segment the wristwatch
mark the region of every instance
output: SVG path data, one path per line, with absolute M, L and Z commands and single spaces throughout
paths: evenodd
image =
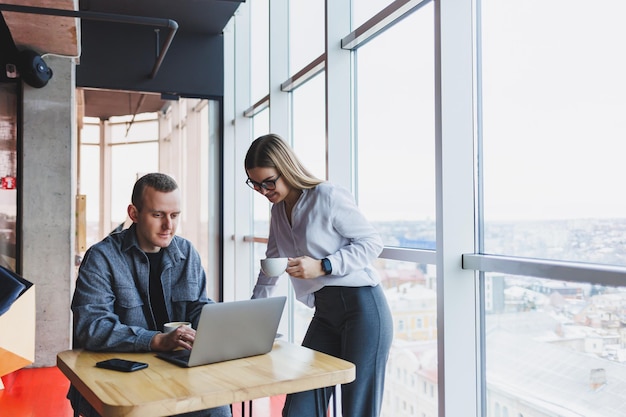
M 330 275 L 332 272 L 332 266 L 330 260 L 327 258 L 325 258 L 321 260 L 322 270 L 324 271 L 325 275 Z

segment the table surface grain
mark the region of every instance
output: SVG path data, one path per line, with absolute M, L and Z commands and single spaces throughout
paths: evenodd
M 270 353 L 246 358 L 190 368 L 179 367 L 156 357 L 154 352 L 144 353 L 95 352 L 80 350 L 68 350 L 57 354 L 57 366 L 70 381 L 103 417 L 155 417 L 166 416 L 277 395 L 297 392 L 351 382 L 355 377 L 355 367 L 352 363 L 294 344 L 278 340 Z M 149 363 L 148 368 L 129 373 L 97 368 L 95 363 L 113 357 Z

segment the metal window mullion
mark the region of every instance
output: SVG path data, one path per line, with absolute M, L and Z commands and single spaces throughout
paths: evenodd
M 112 185 L 112 149 L 109 145 L 111 136 L 111 127 L 108 121 L 100 120 L 100 205 L 102 208 L 99 218 L 99 226 L 100 238 L 102 238 L 110 232 L 111 226 L 111 207 L 112 193 L 111 189 Z
M 290 95 L 281 90 L 281 82 L 289 77 L 289 0 L 270 0 L 269 49 L 270 57 L 269 62 L 270 68 L 269 77 L 270 127 L 271 132 L 282 136 L 288 143 L 292 143 L 291 136 L 291 118 Z
M 474 252 L 474 178 L 473 33 L 473 0 L 442 0 L 434 3 L 435 22 L 436 186 L 437 297 L 438 361 L 438 416 L 453 416 L 476 417 L 480 414 L 480 366 L 479 327 L 475 273 L 462 267 L 460 254 Z
M 223 139 L 217 152 L 221 154 L 222 164 L 221 171 L 215 172 L 214 167 L 211 171 L 217 174 L 214 178 L 209 179 L 210 184 L 220 189 L 220 193 L 217 197 L 221 202 L 211 201 L 210 206 L 215 210 L 221 203 L 221 217 L 216 220 L 219 224 L 212 232 L 209 237 L 214 238 L 221 243 L 221 279 L 222 283 L 221 288 L 220 301 L 233 300 L 235 286 L 240 278 L 236 277 L 234 272 L 236 239 L 234 228 L 236 202 L 235 197 L 236 191 L 233 182 L 226 180 L 233 177 L 236 165 L 234 153 L 237 146 L 236 137 L 237 127 L 240 122 L 237 116 L 236 99 L 236 80 L 238 72 L 236 68 L 236 56 L 239 48 L 237 30 L 239 26 L 240 13 L 249 8 L 249 3 L 244 3 L 239 7 L 237 12 L 224 29 L 224 93 L 222 105 L 223 119 Z M 240 253 L 241 261 L 245 261 L 247 257 Z M 247 218 L 239 220 L 248 223 Z
M 202 169 L 201 165 L 203 161 L 202 149 L 203 133 L 207 136 L 208 132 L 202 132 L 200 114 L 192 110 L 199 100 L 195 99 L 185 99 L 188 110 L 186 113 L 186 120 L 187 128 L 184 142 L 185 150 L 184 154 L 185 162 L 182 168 L 185 188 L 181 191 L 184 197 L 183 204 L 185 208 L 182 221 L 185 234 L 189 240 L 191 240 L 198 249 L 202 250 L 201 240 L 206 231 L 201 228 L 201 211 L 203 193 L 201 189 L 201 185 Z M 208 285 L 211 285 L 214 277 L 211 277 Z
M 352 120 L 352 52 L 340 48 L 341 36 L 350 30 L 351 12 L 351 0 L 326 0 L 325 15 L 326 29 L 325 96 L 326 124 L 326 176 L 328 180 L 352 190 L 356 194 L 352 188 L 354 171 L 354 162 Z
M 224 171 L 224 201 L 228 201 L 232 206 L 224 208 L 224 226 L 223 243 L 229 250 L 224 252 L 224 278 L 223 286 L 226 299 L 235 300 L 248 297 L 252 292 L 252 248 L 243 241 L 243 236 L 251 234 L 254 226 L 252 196 L 244 182 L 246 177 L 242 164 L 252 137 L 252 120 L 243 116 L 243 110 L 251 103 L 252 57 L 251 26 L 254 19 L 252 15 L 252 6 L 248 3 L 242 3 L 238 10 L 235 23 L 235 46 L 233 84 L 234 102 L 228 113 L 233 112 L 234 122 L 233 143 L 224 140 L 224 159 L 229 162 Z M 233 235 L 235 239 L 227 239 Z

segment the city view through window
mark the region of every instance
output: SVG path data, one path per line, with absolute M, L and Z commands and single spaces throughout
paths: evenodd
M 484 276 L 485 339 L 487 416 L 495 417 L 514 416 L 534 417 L 555 416 L 626 416 L 626 393 L 623 389 L 626 379 L 626 288 L 619 288 L 492 273 Z M 377 263 L 394 317 L 394 344 L 387 368 L 387 392 L 384 416 L 437 416 L 437 327 L 436 271 L 434 267 L 380 259 Z M 544 232 L 553 222 L 535 222 L 535 235 L 517 241 L 516 247 L 528 241 L 531 248 L 524 248 L 524 256 L 536 255 L 535 250 L 547 246 L 552 235 Z M 405 223 L 379 222 L 377 226 L 390 246 L 408 242 L 405 232 L 409 225 Z M 431 233 L 418 234 L 415 230 L 430 230 L 429 225 L 411 225 L 412 241 L 424 248 L 435 245 Z M 563 233 L 576 239 L 560 238 L 575 247 L 576 242 L 597 240 L 591 227 L 589 235 L 582 235 L 578 229 L 562 229 Z M 599 252 L 607 252 L 606 258 L 595 261 L 609 263 L 616 257 L 614 244 L 610 240 L 605 248 L 595 248 Z M 503 244 L 496 252 L 506 253 L 508 248 Z M 599 221 L 597 234 L 603 230 L 604 221 Z M 568 258 L 577 257 L 576 253 L 570 251 Z M 491 248 L 498 248 L 495 237 Z M 559 252 L 569 252 L 565 246 Z
M 483 253 L 598 266 L 625 266 L 626 200 L 619 190 L 626 171 L 622 159 L 626 129 L 623 123 L 626 58 L 614 51 L 626 36 L 622 20 L 626 13 L 624 2 L 608 0 L 599 9 L 581 1 L 522 2 L 485 0 L 480 2 L 480 90 L 481 168 L 483 191 L 481 240 Z M 484 274 L 483 293 L 487 417 L 583 416 L 588 417 L 626 416 L 626 288 L 603 286 L 591 272 L 587 283 L 561 281 L 494 273 Z
M 484 277 L 484 289 L 486 369 L 486 415 L 492 417 L 513 416 L 517 417 L 578 416 L 593 417 L 626 416 L 626 392 L 622 389 L 626 381 L 626 289 L 529 277 L 490 273 Z M 388 417 L 404 416 L 437 417 L 438 407 L 437 318 L 436 269 L 434 265 L 425 265 L 379 258 L 375 263 L 394 317 L 394 341 L 387 367 L 385 400 L 381 416 Z M 431 222 L 373 222 L 389 247 L 412 243 L 417 248 L 434 248 Z M 294 342 L 300 342 L 313 313 L 310 309 L 296 302 Z M 264 245 L 257 245 L 257 259 L 264 257 Z M 536 222 L 538 235 L 549 223 Z M 541 246 L 546 244 L 536 237 L 527 240 Z M 591 241 L 594 237 L 577 235 L 579 239 Z M 259 222 L 260 231 L 268 225 Z M 281 291 L 288 293 L 288 288 L 284 285 Z

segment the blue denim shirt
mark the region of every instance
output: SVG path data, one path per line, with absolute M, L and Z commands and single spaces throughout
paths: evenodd
M 157 330 L 150 306 L 149 293 L 149 280 L 150 268 L 147 256 L 139 247 L 134 224 L 128 229 L 112 234 L 90 248 L 86 253 L 80 266 L 71 308 L 74 315 L 74 347 L 97 351 L 107 351 L 128 352 L 149 351 L 151 339 L 162 329 Z M 163 249 L 161 278 L 167 312 L 171 321 L 189 321 L 196 329 L 203 305 L 214 302 L 206 297 L 206 277 L 199 254 L 188 240 L 175 236 L 169 246 Z M 87 403 L 72 386 L 67 396 L 76 408 L 82 409 Z

